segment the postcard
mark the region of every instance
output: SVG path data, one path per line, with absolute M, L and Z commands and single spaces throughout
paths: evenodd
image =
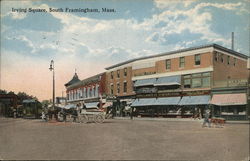
M 249 104 L 250 60 L 249 56 L 250 14 L 248 0 L 228 0 L 222 1 L 208 0 L 48 0 L 1 0 L 0 99 L 0 160 L 242 160 L 249 160 L 249 123 L 250 113 Z

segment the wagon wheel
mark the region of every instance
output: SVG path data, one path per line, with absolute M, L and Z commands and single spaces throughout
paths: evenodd
M 105 118 L 104 117 L 102 114 L 99 114 L 94 117 L 94 121 L 97 123 L 103 123 Z
M 84 124 L 88 123 L 88 116 L 86 115 L 80 115 L 78 118 L 80 123 L 86 123 Z

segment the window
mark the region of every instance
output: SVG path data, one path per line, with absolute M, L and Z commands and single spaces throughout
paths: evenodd
M 169 59 L 167 60 L 166 61 L 166 69 L 169 70 L 171 69 L 171 60 Z
M 227 63 L 229 66 L 230 62 L 230 56 L 227 56 Z
M 220 58 L 222 63 L 224 62 L 223 55 L 224 54 L 220 54 Z
M 205 77 L 203 78 L 202 79 L 202 87 L 210 87 L 210 77 Z
M 123 92 L 126 93 L 127 91 L 127 82 L 124 82 L 123 85 Z
M 110 86 L 110 92 L 113 96 L 114 91 L 113 90 L 114 88 L 112 83 Z
M 117 94 L 121 93 L 120 92 L 120 85 L 121 84 L 117 83 Z
M 201 54 L 196 54 L 195 57 L 195 65 L 200 65 L 201 64 L 200 55 Z
M 206 87 L 210 87 L 210 81 L 211 77 L 210 76 L 210 72 L 205 72 L 207 73 L 197 73 L 190 75 L 184 75 L 183 78 L 183 87 L 186 88 L 192 88 L 190 87 L 195 88 Z
M 185 66 L 185 58 L 184 57 L 180 57 L 179 60 L 179 67 L 182 68 Z
M 192 88 L 202 87 L 200 86 L 202 85 L 201 78 L 193 78 L 192 81 Z
M 117 70 L 117 78 L 120 78 L 120 70 Z
M 127 68 L 124 68 L 124 76 L 127 76 Z
M 218 61 L 219 56 L 218 52 L 215 51 L 214 54 L 215 61 Z
M 184 79 L 184 88 L 191 88 L 191 79 Z
M 111 79 L 113 79 L 113 72 L 111 72 Z
M 238 59 L 234 58 L 234 64 L 233 62 L 234 66 L 236 66 L 236 62 L 237 60 Z

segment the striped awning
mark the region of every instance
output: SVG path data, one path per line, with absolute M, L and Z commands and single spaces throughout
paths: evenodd
M 220 106 L 233 105 L 246 105 L 247 103 L 247 98 L 245 93 L 242 93 L 238 94 L 217 94 L 213 95 L 212 99 L 210 103 L 216 105 Z
M 158 98 L 156 101 L 156 105 L 178 105 L 179 102 L 181 98 L 179 97 L 166 97 L 162 98 Z
M 204 105 L 209 104 L 210 98 L 210 96 L 208 95 L 203 95 L 201 96 L 186 96 L 182 97 L 181 102 L 180 100 L 179 105 Z
M 161 77 L 157 79 L 156 80 L 154 84 L 154 86 L 160 86 L 175 85 L 180 85 L 181 83 L 181 77 L 179 76 L 170 76 L 166 77 Z
M 145 86 L 154 85 L 155 81 L 155 78 L 152 78 L 148 79 L 136 80 L 135 84 L 134 82 L 134 87 Z
M 98 106 L 96 106 L 100 103 L 98 102 L 93 102 L 89 103 L 85 103 L 83 104 L 87 107 L 85 108 L 98 108 Z
M 156 105 L 156 98 L 143 98 L 139 99 L 136 99 L 131 105 L 132 107 L 145 106 L 149 106 Z

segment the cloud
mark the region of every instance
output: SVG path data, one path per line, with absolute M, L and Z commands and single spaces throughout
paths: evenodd
M 156 7 L 161 9 L 168 8 L 172 8 L 178 6 L 176 5 L 181 5 L 185 7 L 187 7 L 193 3 L 197 1 L 198 0 L 155 0 L 154 2 Z

